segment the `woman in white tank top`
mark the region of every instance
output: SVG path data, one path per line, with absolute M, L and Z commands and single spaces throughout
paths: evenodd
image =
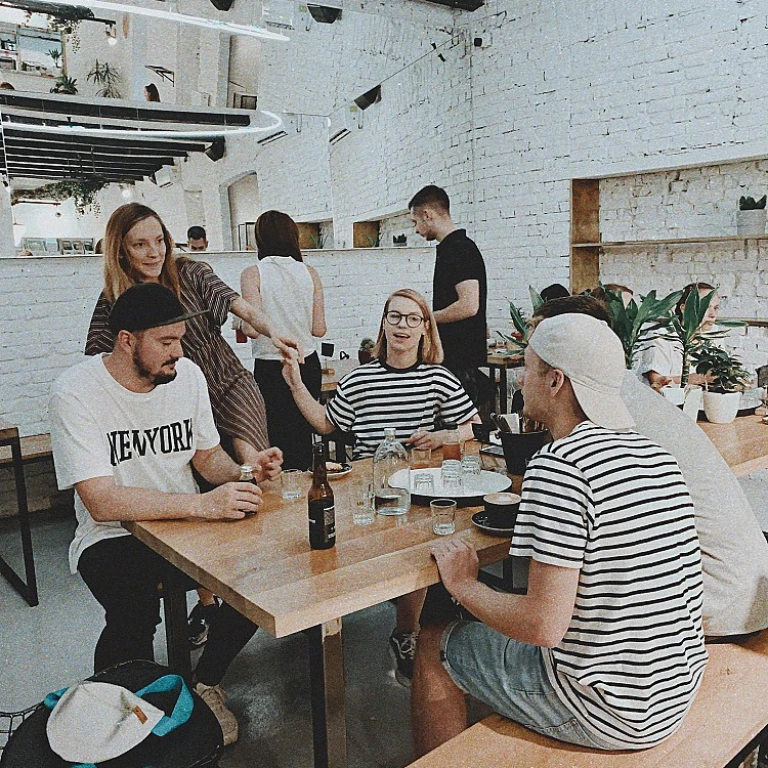
M 245 300 L 260 303 L 281 335 L 297 339 L 305 353 L 305 362 L 300 367 L 303 381 L 314 397 L 319 399 L 321 386 L 321 368 L 314 339 L 326 335 L 326 327 L 322 284 L 316 271 L 302 262 L 297 224 L 287 214 L 276 211 L 267 211 L 259 216 L 254 227 L 259 263 L 245 269 L 241 276 L 241 291 Z M 254 358 L 254 375 L 265 401 L 270 444 L 281 448 L 284 454 L 284 468 L 307 469 L 311 464 L 312 428 L 299 411 L 283 378 L 280 355 L 268 339 L 260 336 L 251 340 Z

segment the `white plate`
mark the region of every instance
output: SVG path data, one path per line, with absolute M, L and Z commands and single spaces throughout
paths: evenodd
M 429 473 L 433 477 L 434 492 L 426 494 L 413 492 L 413 483 L 410 483 L 411 491 L 413 495 L 429 498 L 473 498 L 506 490 L 511 486 L 511 480 L 505 475 L 485 470 L 481 470 L 479 478 L 471 488 L 465 487 L 461 493 L 442 491 L 441 468 L 426 468 L 428 469 L 411 470 L 411 474 L 424 473 Z M 402 488 L 409 487 L 405 473 L 409 470 L 399 470 L 393 474 L 389 481 L 391 486 Z
M 332 479 L 337 478 L 344 476 L 348 474 L 352 471 L 353 467 L 350 463 L 342 463 L 342 469 L 337 471 L 327 470 L 327 477 Z M 310 468 L 306 471 L 311 474 L 313 470 Z

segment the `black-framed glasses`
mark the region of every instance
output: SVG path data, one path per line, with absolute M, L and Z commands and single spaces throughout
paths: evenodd
M 424 318 L 420 315 L 415 313 L 408 314 L 406 315 L 392 310 L 385 313 L 384 317 L 389 324 L 393 326 L 399 325 L 402 319 L 405 318 L 406 324 L 409 328 L 417 328 L 424 322 Z

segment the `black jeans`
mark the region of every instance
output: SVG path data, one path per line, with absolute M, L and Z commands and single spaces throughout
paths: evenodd
M 306 470 L 312 466 L 312 441 L 313 429 L 305 419 L 296 405 L 291 392 L 282 376 L 282 365 L 280 361 L 255 359 L 254 364 L 254 377 L 264 398 L 270 444 L 283 450 L 284 458 L 283 468 L 290 468 Z M 315 352 L 305 357 L 305 363 L 300 365 L 302 381 L 315 399 L 320 397 L 322 375 L 319 359 Z
M 119 662 L 136 659 L 154 660 L 153 640 L 156 628 L 160 621 L 160 587 L 172 565 L 131 535 L 126 535 L 100 541 L 87 548 L 80 556 L 78 570 L 89 589 L 105 611 L 106 624 L 96 645 L 93 669 L 97 672 Z M 223 678 L 228 666 L 257 630 L 258 626 L 223 602 L 211 623 L 208 640 L 198 663 L 195 675 L 197 680 L 207 685 L 217 685 Z M 192 579 L 187 579 L 189 589 L 197 586 Z
M 458 378 L 467 394 L 475 406 L 479 409 L 489 403 L 491 403 L 491 409 L 495 398 L 495 385 L 488 376 L 477 368 L 445 366 Z

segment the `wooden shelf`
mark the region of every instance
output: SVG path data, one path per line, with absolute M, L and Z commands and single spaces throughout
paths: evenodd
M 721 319 L 725 321 L 736 321 L 741 322 L 750 327 L 768 327 L 768 318 L 758 318 L 736 317 L 722 317 Z
M 667 245 L 708 244 L 745 242 L 751 240 L 763 241 L 768 239 L 768 234 L 757 236 L 727 236 L 661 239 L 626 241 L 580 242 L 572 244 L 572 248 L 599 248 L 605 250 L 611 249 L 651 247 Z

